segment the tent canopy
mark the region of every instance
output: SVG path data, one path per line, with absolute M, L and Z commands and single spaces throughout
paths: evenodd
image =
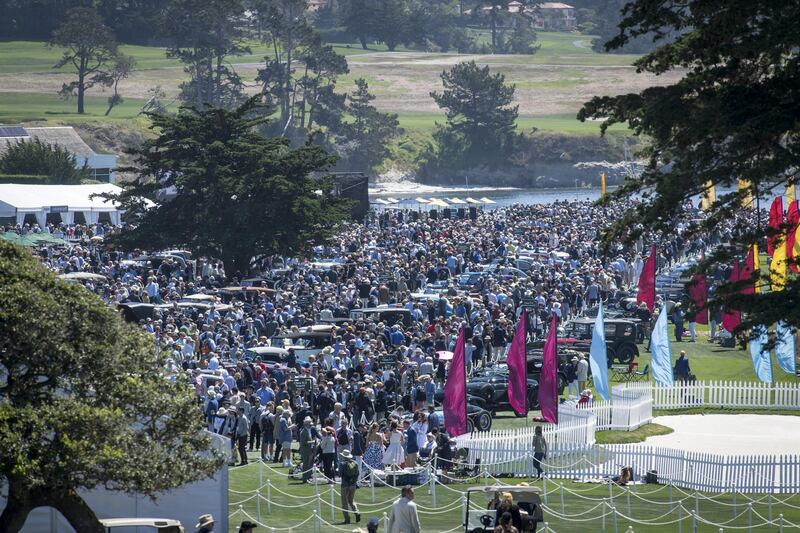
M 114 184 L 102 183 L 103 184 L 58 185 L 0 184 L 0 217 L 14 217 L 20 225 L 27 214 L 35 215 L 40 226 L 45 226 L 47 213 L 58 213 L 65 224 L 72 224 L 75 212 L 82 212 L 87 223 L 96 223 L 101 213 L 108 213 L 113 224 L 119 224 L 120 218 L 119 206 L 108 200 L 91 196 L 106 193 L 119 193 L 122 189 Z

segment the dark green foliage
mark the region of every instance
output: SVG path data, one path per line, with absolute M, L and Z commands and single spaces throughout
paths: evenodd
M 638 0 L 628 6 L 617 37 L 607 44 L 614 50 L 643 35 L 655 34 L 664 45 L 635 62 L 639 70 L 658 74 L 688 68 L 681 80 L 670 86 L 649 88 L 640 93 L 591 99 L 578 115 L 580 119 L 608 117 L 605 126 L 626 121 L 637 134 L 650 137 L 650 146 L 641 153 L 648 160 L 642 177 L 630 180 L 613 197 L 642 193 L 645 200 L 641 207 L 631 211 L 613 227 L 606 240 L 634 236 L 630 229 L 640 224 L 649 229 L 671 230 L 672 215 L 691 197 L 702 192 L 708 180 L 718 186 L 735 187 L 739 177 L 752 181 L 754 191 L 769 197 L 781 193 L 784 182 L 800 167 L 800 85 L 797 80 L 800 69 L 800 3 L 740 0 L 690 1 L 682 4 L 652 0 Z M 740 296 L 727 295 L 724 289 L 717 292 L 717 297 L 748 313 L 743 328 L 759 323 L 771 324 L 780 318 L 796 326 L 800 325 L 800 308 L 794 300 L 800 292 L 800 284 L 794 277 L 783 292 Z M 734 259 L 744 259 L 745 247 L 759 237 L 754 216 L 740 217 L 734 247 L 707 258 L 704 269 L 716 262 L 728 265 Z M 707 221 L 695 231 L 711 232 L 718 223 L 740 213 L 741 194 L 720 195 Z
M 5 184 L 47 184 L 49 181 L 49 177 L 45 175 L 14 174 L 0 173 L 0 183 Z
M 630 0 L 600 0 L 591 14 L 591 19 L 586 19 L 581 28 L 600 37 L 592 42 L 592 47 L 595 51 L 603 52 L 641 54 L 653 51 L 656 45 L 652 36 L 644 35 L 629 39 L 623 46 L 610 49 L 604 45 L 619 34 L 619 25 L 623 18 L 623 9 Z M 577 14 L 581 15 L 581 9 Z
M 229 56 L 241 55 L 250 51 L 244 43 L 244 34 L 242 28 L 244 21 L 244 7 L 241 0 L 171 0 L 166 10 L 162 25 L 163 36 L 173 41 L 167 52 L 168 57 L 178 58 L 185 65 L 184 69 L 191 79 L 181 84 L 181 99 L 187 104 L 201 107 L 206 106 L 234 108 L 244 100 L 244 84 L 227 60 Z
M 142 148 L 134 151 L 136 179 L 125 186 L 121 199 L 137 226 L 121 234 L 119 241 L 130 247 L 153 249 L 176 246 L 186 247 L 197 254 L 213 256 L 223 260 L 231 273 L 238 271 L 246 274 L 253 258 L 276 254 L 299 255 L 333 235 L 338 222 L 346 216 L 348 203 L 331 197 L 329 182 L 315 179 L 310 174 L 326 171 L 335 161 L 320 146 L 308 145 L 293 150 L 285 138 L 266 138 L 256 131 L 266 119 L 253 98 L 235 110 L 185 108 L 176 116 L 151 116 L 158 137 L 144 142 Z M 155 198 L 157 190 L 171 187 L 178 192 L 173 199 L 157 201 L 156 207 L 144 210 L 140 197 Z
M 370 9 L 375 0 L 340 0 L 339 20 L 349 34 L 359 42 L 363 49 L 367 50 L 367 42 L 372 30 L 371 26 Z
M 342 124 L 339 130 L 342 140 L 334 138 L 336 146 L 341 158 L 339 168 L 343 170 L 362 171 L 370 171 L 380 164 L 390 154 L 389 145 L 390 139 L 399 133 L 399 126 L 397 114 L 379 112 L 371 103 L 375 98 L 369 91 L 368 83 L 360 78 L 355 80 L 356 89 L 347 96 L 348 101 L 347 110 L 350 120 Z
M 167 354 L 154 352 L 152 339 L 124 322 L 116 312 L 81 285 L 59 281 L 24 249 L 0 240 L 0 368 L 4 377 L 0 384 L 0 482 L 8 492 L 8 503 L 0 517 L 0 532 L 18 531 L 33 507 L 52 506 L 62 513 L 76 531 L 93 533 L 105 531 L 77 491 L 97 487 L 152 496 L 180 485 L 209 477 L 224 463 L 222 455 L 211 447 L 193 388 L 183 381 L 172 382 L 162 373 Z
M 512 106 L 515 89 L 514 85 L 507 85 L 503 74 L 491 74 L 488 66 L 480 67 L 473 61 L 456 64 L 450 71 L 443 72 L 441 76 L 444 88 L 443 92 L 432 92 L 431 96 L 440 108 L 445 110 L 447 125 L 438 127 L 435 137 L 439 148 L 437 158 L 440 165 L 454 165 L 459 168 L 483 165 L 494 167 L 503 164 L 515 148 L 517 136 L 515 123 L 518 115 L 518 106 Z
M 0 174 L 46 176 L 48 184 L 78 184 L 82 180 L 91 178 L 91 172 L 86 165 L 82 168 L 76 167 L 76 161 L 73 154 L 61 146 L 44 143 L 37 139 L 11 144 L 0 159 Z
M 67 98 L 77 96 L 77 113 L 84 114 L 84 103 L 85 91 L 97 84 L 109 85 L 108 66 L 117 56 L 117 44 L 112 30 L 106 26 L 95 9 L 78 7 L 67 11 L 64 20 L 54 32 L 49 45 L 66 48 L 62 57 L 53 68 L 60 68 L 66 65 L 74 67 L 78 79 L 64 85 L 58 93 Z

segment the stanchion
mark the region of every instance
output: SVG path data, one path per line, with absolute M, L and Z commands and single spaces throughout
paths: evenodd
M 464 523 L 468 523 L 468 515 L 467 500 L 466 496 L 462 496 L 461 500 L 462 502 L 462 515 L 464 522 Z
M 611 482 L 609 482 L 609 498 L 610 504 L 613 509 L 614 506 L 613 487 L 613 483 Z
M 387 532 L 389 531 L 389 518 L 387 513 L 385 511 L 383 514 L 383 517 L 384 531 Z
M 752 517 L 753 510 L 752 509 L 752 503 L 748 503 L 748 533 L 752 533 L 753 522 Z
M 697 526 L 698 528 L 697 521 L 697 513 L 693 511 L 691 514 L 692 518 L 692 531 L 693 533 L 697 533 Z
M 617 517 L 616 508 L 612 506 L 611 508 L 613 525 L 614 533 L 618 533 L 618 528 Z
M 560 488 L 561 512 L 563 516 L 565 513 L 564 491 L 564 486 L 562 481 L 560 484 L 559 482 Z
M 670 510 L 672 511 L 674 510 L 673 495 L 673 491 L 672 480 L 670 479 L 668 487 L 669 500 L 670 504 Z
M 329 488 L 330 499 L 331 513 L 331 522 L 334 522 L 335 518 L 335 512 L 334 514 L 335 506 L 334 497 L 335 491 L 334 493 L 333 485 L 332 484 Z
M 317 516 L 321 517 L 321 495 L 318 493 L 316 496 L 316 502 L 317 506 L 316 513 Z
M 772 491 L 768 494 L 767 498 L 768 504 L 768 520 L 771 524 L 772 520 L 772 514 L 773 516 L 772 509 Z M 774 489 L 774 485 L 772 489 L 773 491 Z
M 269 478 L 267 481 L 267 510 L 268 514 L 271 514 L 271 481 Z
M 315 533 L 319 533 L 320 529 L 319 518 L 319 516 L 316 510 L 313 511 L 312 521 L 313 525 L 313 529 Z
M 699 515 L 699 498 L 697 490 L 696 489 L 694 494 L 695 500 L 695 504 L 694 513 L 695 515 Z
M 629 525 L 627 531 L 626 529 L 626 533 L 635 533 L 632 526 Z
M 432 505 L 435 508 L 437 504 L 436 501 L 436 472 L 434 468 L 430 468 L 430 474 L 429 482 Z
M 548 505 L 548 497 L 547 482 L 547 478 L 548 476 L 546 474 L 542 476 L 543 480 L 543 491 L 544 501 L 545 505 Z
M 683 507 L 682 503 L 679 503 L 678 508 L 678 523 L 677 521 L 678 529 L 678 533 L 682 533 L 682 522 L 683 518 L 682 513 Z
M 256 508 L 258 521 L 262 523 L 261 508 L 260 502 L 261 498 L 261 489 L 263 486 L 263 461 L 259 461 L 259 474 L 258 489 L 256 492 Z
M 374 469 L 370 469 L 370 475 L 371 497 L 371 503 L 375 503 L 376 499 L 375 490 L 375 473 Z
M 606 533 L 606 513 L 605 511 L 608 506 L 608 500 L 604 498 L 603 501 L 603 510 L 601 526 L 601 531 L 602 533 Z
M 737 497 L 735 489 L 735 484 L 731 483 L 731 489 L 733 497 L 733 507 L 732 505 L 734 519 L 738 514 L 737 509 Z
M 779 514 L 778 519 L 778 533 L 783 533 L 783 525 L 784 519 L 783 514 Z
M 630 492 L 631 492 L 630 488 L 626 487 L 627 508 L 627 512 L 629 519 L 632 517 L 631 503 L 630 498 Z

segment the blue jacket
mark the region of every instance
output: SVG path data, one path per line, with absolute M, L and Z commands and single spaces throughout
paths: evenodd
M 411 426 L 406 432 L 406 453 L 409 454 L 414 453 L 418 453 L 419 450 L 417 442 L 417 433 Z

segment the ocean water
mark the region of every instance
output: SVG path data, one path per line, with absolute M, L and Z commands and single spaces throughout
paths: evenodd
M 516 204 L 535 204 L 552 203 L 556 201 L 574 201 L 597 200 L 600 196 L 600 188 L 529 189 L 503 188 L 455 188 L 420 186 L 420 188 L 405 188 L 395 189 L 387 187 L 378 190 L 370 189 L 370 205 L 378 210 L 389 208 L 416 209 L 427 210 L 429 206 L 420 203 L 415 199 L 419 197 L 426 199 L 436 198 L 445 200 L 455 198 L 465 201 L 468 197 L 473 199 L 488 198 L 497 203 L 484 205 L 485 210 Z M 399 200 L 391 205 L 381 204 L 378 199 L 385 201 Z M 451 208 L 470 207 L 466 204 L 455 204 Z

